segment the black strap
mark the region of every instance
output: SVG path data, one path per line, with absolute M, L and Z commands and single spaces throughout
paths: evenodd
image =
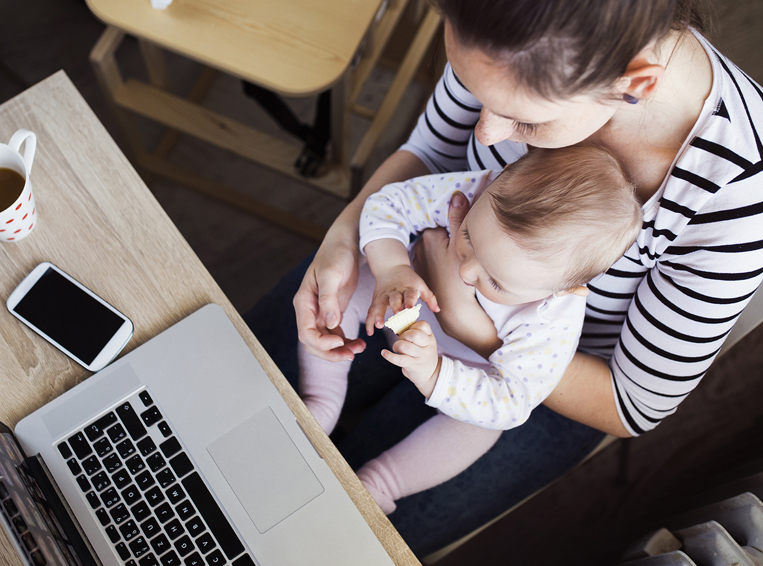
M 314 125 L 310 126 L 300 121 L 280 96 L 273 92 L 246 81 L 242 81 L 245 94 L 258 102 L 263 108 L 283 129 L 302 140 L 305 144 L 302 151 L 295 161 L 295 166 L 301 175 L 309 177 L 316 175 L 319 168 L 325 159 L 327 146 L 331 133 L 331 91 L 325 91 L 318 96 Z

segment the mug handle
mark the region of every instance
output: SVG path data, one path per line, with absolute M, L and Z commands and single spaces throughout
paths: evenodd
M 23 158 L 27 171 L 28 176 L 31 172 L 32 164 L 35 156 L 37 139 L 34 133 L 26 129 L 21 128 L 14 133 L 11 138 L 8 145 L 12 148 L 20 153 L 20 147 L 26 140 L 26 143 Z

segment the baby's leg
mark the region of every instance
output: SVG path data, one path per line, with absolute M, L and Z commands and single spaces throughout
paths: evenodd
M 503 431 L 483 429 L 473 425 L 464 423 L 439 413 L 421 425 L 402 441 L 366 464 L 358 472 L 358 476 L 385 513 L 390 514 L 396 509 L 395 500 L 436 486 L 454 477 L 467 468 L 492 447 Z
M 327 434 L 331 433 L 336 425 L 345 399 L 347 387 L 347 378 L 352 361 L 330 362 L 307 353 L 303 345 L 299 342 L 298 347 L 299 375 L 299 392 L 308 409 Z M 346 338 L 351 339 L 357 338 L 361 321 L 364 324 L 374 289 L 374 280 L 367 264 L 361 264 L 358 285 L 344 314 L 340 325 Z

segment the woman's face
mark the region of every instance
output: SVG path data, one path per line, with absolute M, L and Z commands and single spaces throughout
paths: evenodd
M 483 105 L 479 121 L 475 129 L 476 140 L 487 147 L 505 139 L 538 147 L 553 148 L 571 146 L 586 139 L 603 127 L 613 116 L 621 101 L 601 98 L 588 94 L 574 96 L 568 99 L 551 101 L 519 85 L 505 65 L 479 49 L 467 47 L 460 43 L 450 24 L 445 22 L 445 42 L 447 57 L 459 79 L 466 87 Z

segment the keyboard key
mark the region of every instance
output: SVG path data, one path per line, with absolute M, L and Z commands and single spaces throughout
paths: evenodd
M 248 554 L 244 554 L 233 562 L 233 566 L 256 566 L 253 560 Z
M 161 555 L 162 554 L 171 548 L 170 543 L 165 534 L 161 534 L 153 538 L 150 542 L 151 546 L 157 555 Z
M 82 461 L 82 466 L 88 475 L 92 475 L 96 472 L 102 468 L 101 464 L 95 455 L 94 455 Z
M 90 491 L 92 492 L 87 493 L 86 497 L 90 505 L 93 510 L 97 509 L 100 507 L 101 503 L 94 491 Z
M 159 566 L 159 563 L 156 557 L 152 554 L 148 554 L 139 560 L 140 566 Z
M 184 562 L 185 566 L 204 566 L 204 562 L 202 558 L 197 551 L 184 558 Z
M 196 471 L 181 481 L 188 495 L 192 500 L 228 558 L 232 559 L 243 552 L 244 548 L 237 535 L 212 495 Z
M 151 487 L 155 482 L 153 477 L 147 470 L 139 474 L 136 478 L 136 482 L 139 488 L 144 491 Z
M 119 530 L 126 541 L 128 541 L 132 539 L 139 534 L 138 526 L 133 520 L 129 520 L 119 527 Z
M 160 411 L 156 406 L 152 406 L 147 410 L 141 413 L 141 418 L 147 427 L 151 426 L 163 419 Z
M 129 544 L 130 549 L 135 557 L 139 558 L 145 554 L 149 551 L 149 546 L 147 541 L 143 537 L 139 537 L 131 542 Z
M 137 474 L 145 469 L 145 463 L 139 455 L 135 455 L 127 460 L 125 463 L 127 467 L 133 475 L 137 475 Z
M 127 505 L 131 505 L 140 499 L 141 496 L 139 490 L 133 485 L 129 485 L 126 489 L 122 490 L 121 495 Z
M 174 483 L 176 479 L 171 469 L 167 468 L 157 474 L 157 479 L 161 487 L 165 488 Z
M 17 507 L 13 500 L 12 499 L 8 499 L 3 502 L 3 505 L 8 515 L 12 516 L 17 514 L 19 512 Z
M 145 519 L 150 516 L 151 512 L 148 506 L 145 501 L 141 501 L 131 508 L 132 513 L 135 518 L 138 522 L 142 522 Z
M 166 462 L 160 453 L 155 453 L 146 458 L 146 462 L 151 470 L 155 473 L 157 472 L 166 465 Z
M 158 487 L 155 487 L 146 492 L 145 497 L 151 506 L 154 507 L 166 499 L 163 493 Z
M 103 464 L 107 472 L 111 474 L 122 467 L 122 462 L 116 454 L 112 454 L 103 459 Z
M 77 461 L 73 458 L 67 461 L 67 465 L 69 468 L 72 474 L 76 476 L 83 472 Z
M 111 476 L 117 489 L 122 489 L 130 483 L 132 478 L 126 470 L 122 468 L 115 473 Z
M 111 520 L 108 514 L 105 509 L 101 508 L 96 511 L 96 515 L 101 525 L 105 527 L 107 525 L 111 522 Z
M 91 489 L 91 485 L 87 478 L 83 475 L 81 475 L 76 478 L 76 480 L 79 486 L 83 493 L 85 493 Z
M 205 528 L 204 524 L 198 516 L 193 517 L 193 518 L 186 522 L 186 528 L 191 536 L 195 538 L 204 532 Z
M 146 430 L 129 402 L 125 402 L 116 409 L 116 412 L 122 422 L 125 426 L 131 438 L 136 441 L 147 434 Z
M 19 534 L 21 534 L 27 531 L 28 527 L 26 523 L 23 518 L 19 514 L 19 516 L 13 518 L 13 524 Z
M 111 507 L 120 501 L 120 497 L 116 490 L 112 487 L 105 491 L 101 494 L 101 498 L 104 504 L 107 508 Z
M 66 460 L 70 458 L 72 456 L 72 452 L 69 446 L 66 442 L 63 442 L 58 445 L 58 449 L 62 457 Z
M 160 444 L 160 448 L 165 457 L 168 458 L 181 451 L 181 446 L 178 440 L 174 437 L 173 437 Z
M 137 566 L 137 562 L 133 559 L 131 559 L 126 562 L 126 566 Z
M 195 510 L 188 500 L 185 501 L 176 506 L 176 511 L 181 520 L 186 521 L 195 514 Z
M 121 503 L 110 510 L 110 514 L 116 525 L 118 525 L 127 520 L 130 516 L 129 512 L 126 506 L 122 503 Z
M 220 551 L 221 550 L 214 550 L 213 552 L 206 556 L 206 561 L 209 566 L 223 566 L 225 563 L 225 559 Z
M 171 540 L 175 539 L 184 533 L 185 531 L 181 523 L 177 519 L 173 519 L 173 520 L 164 526 L 165 530 L 168 534 Z
M 101 491 L 110 485 L 111 485 L 111 478 L 103 471 L 96 474 L 90 478 L 96 491 Z
M 107 430 L 107 433 L 112 442 L 116 444 L 117 443 L 126 437 L 126 433 L 124 429 L 121 424 L 117 424 Z
M 190 538 L 186 535 L 174 542 L 174 546 L 180 556 L 180 557 L 184 557 L 194 550 L 193 544 Z
M 185 453 L 181 453 L 176 456 L 170 460 L 170 464 L 177 475 L 177 477 L 181 478 L 192 471 L 193 471 L 193 465 L 188 457 Z
M 210 533 L 207 532 L 196 539 L 196 543 L 203 555 L 209 552 L 215 547 L 215 543 Z
M 93 447 L 98 455 L 101 459 L 113 450 L 112 446 L 108 438 L 105 437 L 100 439 L 93 443 Z
M 136 453 L 136 449 L 132 442 L 128 439 L 123 441 L 117 445 L 117 450 L 123 459 L 129 458 L 131 456 Z
M 166 422 L 167 421 L 161 421 L 157 426 L 157 427 L 165 438 L 166 438 L 172 435 L 172 432 L 169 426 Z
M 158 523 L 154 517 L 152 517 L 140 524 L 140 527 L 147 539 L 151 539 L 152 537 L 160 532 L 160 527 Z
M 130 552 L 125 543 L 121 542 L 120 543 L 116 545 L 116 547 L 117 551 L 122 559 L 123 560 L 128 560 L 130 557 Z
M 167 496 L 169 501 L 174 505 L 176 504 L 184 498 L 185 498 L 185 492 L 179 484 L 172 487 L 165 492 Z
M 146 408 L 153 404 L 153 400 L 148 392 L 144 390 L 145 391 L 143 391 L 139 393 L 139 397 Z
M 160 557 L 160 560 L 163 566 L 181 566 L 182 564 L 180 559 L 173 550 Z
M 92 442 L 102 436 L 105 429 L 117 422 L 116 415 L 112 412 L 110 412 L 85 428 L 85 433 Z
M 84 434 L 79 432 L 72 436 L 68 439 L 71 447 L 76 455 L 80 460 L 92 453 L 92 449 L 86 438 Z
M 168 503 L 164 503 L 155 509 L 155 513 L 157 517 L 161 523 L 165 523 L 171 519 L 175 516 L 174 512 Z
M 137 443 L 138 448 L 143 456 L 147 456 L 156 450 L 156 445 L 150 437 L 146 437 Z
M 110 525 L 106 528 L 106 532 L 108 536 L 112 543 L 117 543 L 120 539 L 121 538 L 119 533 L 114 525 Z

